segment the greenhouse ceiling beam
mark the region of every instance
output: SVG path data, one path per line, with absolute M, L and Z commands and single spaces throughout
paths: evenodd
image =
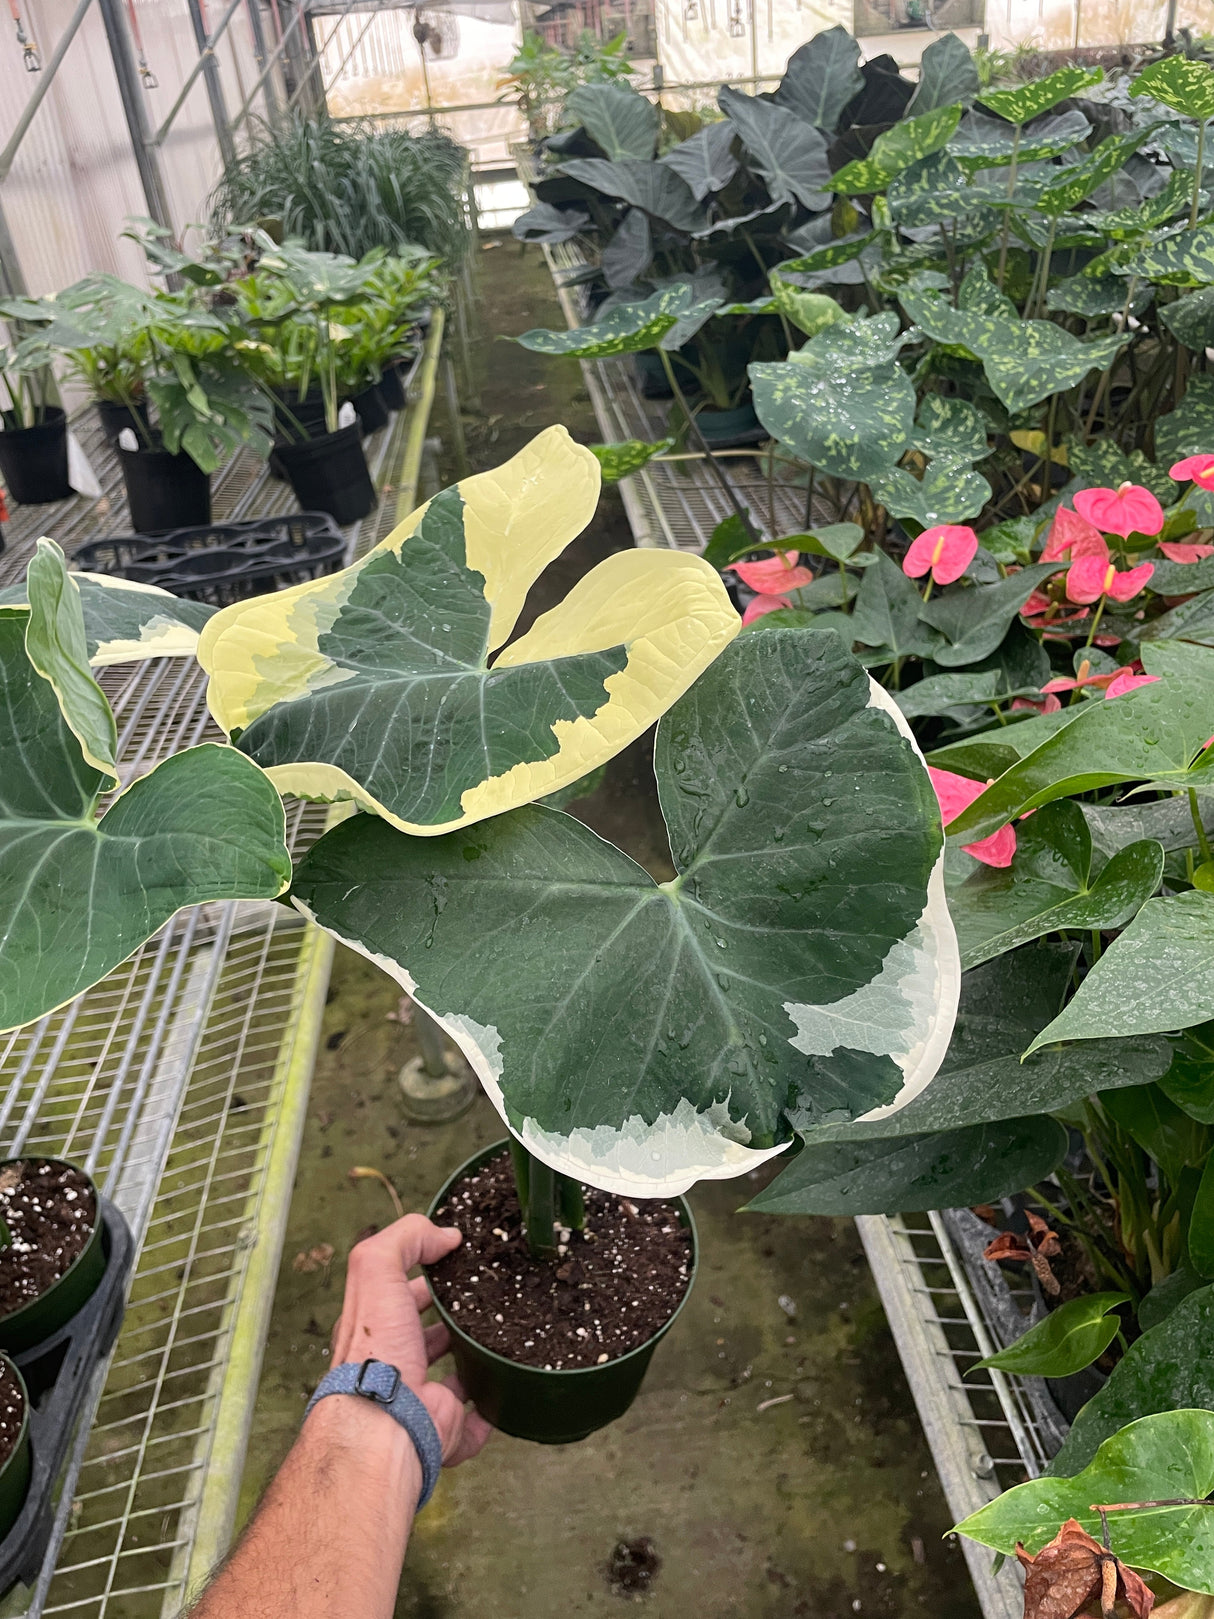
M 189 7 L 199 45 L 199 58 L 187 76 L 170 110 L 150 140 L 150 144 L 157 148 L 163 144 L 199 76 L 206 73 L 212 114 L 220 147 L 226 163 L 234 153 L 232 128 L 227 118 L 213 50 L 244 0 L 232 0 L 212 35 L 206 36 L 198 0 L 189 0 Z M 211 94 L 212 78 L 216 86 L 217 97 Z
M 0 153 L 0 182 L 7 178 L 25 135 L 50 88 L 67 51 L 83 23 L 94 0 L 78 0 L 78 4 L 41 73 L 37 85 L 25 105 L 8 141 Z
M 259 69 L 264 70 L 268 62 L 266 39 L 258 0 L 245 0 L 246 9 L 254 45 L 255 58 Z M 264 86 L 266 109 L 270 122 L 277 125 L 280 109 L 275 85 L 272 78 L 265 82 Z
M 374 22 L 377 13 L 372 12 L 345 53 L 331 77 L 330 83 L 336 82 L 351 57 Z M 292 111 L 299 97 L 308 86 L 308 80 L 304 79 L 287 102 L 287 112 Z M 340 17 L 325 45 L 326 50 L 334 37 L 342 19 Z M 324 99 L 327 106 L 327 90 L 329 85 L 325 84 L 322 76 L 321 88 Z M 346 8 L 348 12 L 355 0 L 351 0 L 351 5 Z M 320 61 L 318 56 L 317 60 L 318 66 Z
M 283 31 L 279 42 L 229 126 L 233 134 L 249 115 L 255 97 L 286 50 L 296 31 L 308 14 L 303 5 L 295 5 L 293 19 Z M 302 80 L 295 94 L 308 82 L 317 64 L 314 58 L 308 73 Z M 349 0 L 340 14 L 345 17 L 353 7 L 355 0 Z M 294 103 L 295 96 L 292 96 L 290 105 Z

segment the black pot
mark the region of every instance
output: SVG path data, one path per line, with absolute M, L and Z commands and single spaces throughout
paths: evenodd
M 363 451 L 359 425 L 355 423 L 334 433 L 321 435 L 306 442 L 278 445 L 276 453 L 302 509 L 326 512 L 343 526 L 359 521 L 375 508 L 377 498 Z
M 210 477 L 184 452 L 171 453 L 161 448 L 129 451 L 119 447 L 117 451 L 125 485 L 132 526 L 138 533 L 157 533 L 172 529 L 209 523 L 211 514 Z
M 376 383 L 351 398 L 363 433 L 369 435 L 387 426 L 390 418 L 389 408 L 382 393 L 381 384 Z
M 326 429 L 325 403 L 320 390 L 314 388 L 301 400 L 294 389 L 275 390 L 274 433 L 276 444 L 300 442 L 300 429 L 307 440 L 323 434 Z
M 702 435 L 711 449 L 739 447 L 759 442 L 767 436 L 758 419 L 753 403 L 749 402 L 726 410 L 701 410 L 697 412 L 696 421 Z
M 4 429 L 0 433 L 0 472 L 13 499 L 22 504 L 47 504 L 71 498 L 74 492 L 68 478 L 67 418 L 64 410 L 56 405 L 43 408 L 41 424 L 31 427 L 15 427 L 13 413 L 3 412 Z
M 380 392 L 385 404 L 390 411 L 398 412 L 405 407 L 406 401 L 404 379 L 407 362 L 402 358 L 389 363 L 384 369 L 379 385 Z
M 690 1276 L 685 1294 L 666 1323 L 652 1337 L 623 1356 L 594 1367 L 552 1371 L 516 1363 L 478 1343 L 440 1303 L 434 1306 L 451 1333 L 453 1357 L 462 1385 L 484 1418 L 505 1433 L 544 1444 L 561 1444 L 579 1441 L 625 1414 L 637 1396 L 656 1347 L 682 1309 L 693 1285 L 698 1257 L 698 1238 L 691 1210 L 683 1198 L 672 1198 L 682 1224 L 688 1228 L 692 1238 Z M 499 1142 L 473 1156 L 449 1177 L 427 1211 L 432 1218 L 456 1181 L 507 1150 L 507 1143 Z
M 99 399 L 94 402 L 104 439 L 109 443 L 116 443 L 121 432 L 128 428 L 134 431 L 141 445 L 151 437 L 148 401 L 139 399 L 132 408 L 118 401 L 106 399 Z

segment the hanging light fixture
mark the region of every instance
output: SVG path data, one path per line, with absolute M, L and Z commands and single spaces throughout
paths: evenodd
M 15 25 L 17 41 L 22 50 L 24 67 L 27 72 L 34 73 L 40 71 L 42 66 L 39 52 L 35 42 L 25 31 L 17 0 L 9 0 L 10 11 Z
M 728 27 L 729 37 L 738 38 L 745 37 L 746 27 L 742 11 L 742 0 L 731 0 L 731 6 Z
M 684 17 L 686 21 L 693 21 L 698 19 L 699 15 L 699 11 L 698 0 L 686 0 L 684 12 Z

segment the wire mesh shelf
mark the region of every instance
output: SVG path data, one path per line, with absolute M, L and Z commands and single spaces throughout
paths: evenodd
M 107 979 L 65 1007 L 0 1039 L 0 1155 L 51 1153 L 79 1161 L 128 1218 L 139 1250 L 126 1317 L 108 1366 L 98 1368 L 60 1487 L 52 1544 L 36 1587 L 17 1587 L 0 1605 L 2 1619 L 71 1614 L 76 1619 L 173 1619 L 199 1575 L 199 1537 L 220 1556 L 239 1488 L 243 1441 L 238 1435 L 235 1465 L 208 1472 L 225 1398 L 225 1374 L 254 1290 L 272 1292 L 332 945 L 292 910 L 273 902 L 212 903 L 179 914 Z M 205 708 L 205 674 L 192 659 L 161 659 L 104 670 L 102 679 L 117 717 L 122 780 L 144 773 L 168 754 L 205 740 L 223 740 Z M 0 564 L 0 581 L 19 580 L 39 534 L 50 533 L 69 551 L 82 539 L 121 530 L 125 516 L 113 453 L 102 450 L 99 434 L 86 440 L 109 504 L 78 499 L 58 508 L 18 508 Z M 367 445 L 373 478 L 384 494 L 376 513 L 347 533 L 349 557 L 359 556 L 396 526 L 396 503 L 385 487 L 428 419 L 441 320 L 431 343 L 429 388 Z M 215 509 L 229 518 L 292 508 L 292 496 L 242 452 L 215 479 Z M 326 807 L 288 800 L 287 843 L 298 855 L 325 827 Z M 252 1407 L 261 1341 L 236 1393 Z

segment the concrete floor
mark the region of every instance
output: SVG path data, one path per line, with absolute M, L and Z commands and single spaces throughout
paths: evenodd
M 949 1521 L 907 1388 L 851 1222 L 737 1215 L 756 1181 L 704 1185 L 691 1194 L 703 1246 L 700 1274 L 689 1304 L 659 1350 L 637 1404 L 622 1421 L 575 1447 L 543 1448 L 498 1436 L 478 1461 L 446 1476 L 415 1530 L 397 1604 L 397 1619 L 589 1619 L 641 1603 L 653 1619 L 818 1619 L 975 1618 L 977 1607 L 959 1549 L 945 1535 Z M 373 1179 L 349 1180 L 353 1166 L 377 1167 L 391 1179 L 406 1207 L 424 1207 L 447 1172 L 502 1130 L 484 1099 L 454 1125 L 423 1129 L 404 1122 L 394 1077 L 415 1048 L 411 1029 L 395 1020 L 399 990 L 370 964 L 338 950 L 244 1482 L 242 1515 L 250 1510 L 290 1443 L 309 1392 L 325 1366 L 328 1335 L 339 1311 L 345 1257 L 359 1233 L 392 1217 L 386 1193 Z M 481 391 L 464 416 L 470 454 L 477 469 L 501 461 L 543 426 L 559 419 L 587 443 L 598 437 L 577 368 L 492 341 L 495 334 L 561 321 L 541 257 L 507 242 L 481 249 L 481 325 L 473 349 Z M 604 785 L 576 811 L 661 877 L 671 873 L 643 743 L 614 762 Z M 537 584 L 528 613 L 544 609 L 600 557 L 631 542 L 617 495 L 607 491 L 594 525 Z M 644 1593 L 624 1592 L 609 1576 L 613 1548 L 647 1536 L 656 1568 Z M 312 1248 L 335 1250 L 329 1267 L 297 1269 Z

